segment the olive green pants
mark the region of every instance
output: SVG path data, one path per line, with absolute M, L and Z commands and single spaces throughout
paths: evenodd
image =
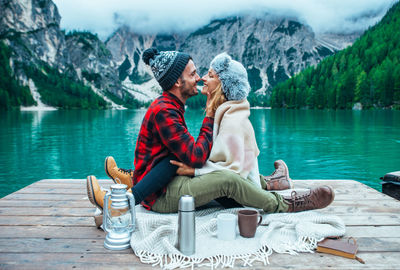
M 168 184 L 166 192 L 158 198 L 152 208 L 153 212 L 168 213 L 177 212 L 179 200 L 182 195 L 190 195 L 194 197 L 195 201 L 195 206 L 198 207 L 206 204 L 217 198 L 225 197 L 230 198 L 242 205 L 256 208 L 260 208 L 269 213 L 287 212 L 288 206 L 280 195 L 274 192 L 263 190 L 266 186 L 265 180 L 260 177 L 263 189 L 255 186 L 250 180 L 244 179 L 234 172 L 226 170 L 222 170 L 194 177 L 181 176 L 177 176 Z

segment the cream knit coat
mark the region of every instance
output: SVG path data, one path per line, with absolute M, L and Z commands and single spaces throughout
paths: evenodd
M 231 170 L 239 174 L 244 178 L 249 178 L 256 186 L 261 187 L 259 175 L 258 162 L 257 158 L 259 154 L 259 150 L 256 141 L 253 127 L 249 119 L 250 113 L 250 106 L 247 100 L 235 101 L 234 100 L 225 102 L 217 108 L 215 115 L 213 131 L 213 146 L 209 158 L 203 167 L 194 171 L 196 176 L 205 174 L 213 171 L 226 169 Z

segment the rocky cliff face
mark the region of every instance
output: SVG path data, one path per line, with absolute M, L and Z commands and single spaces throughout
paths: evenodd
M 12 50 L 10 65 L 22 84 L 29 86 L 29 79 L 20 65 L 26 64 L 36 66 L 40 69 L 40 64 L 45 63 L 78 81 L 82 81 L 114 107 L 118 107 L 114 102 L 123 103 L 134 99 L 146 102 L 155 98 L 161 91 L 150 70 L 140 58 L 144 50 L 153 46 L 161 50 L 180 50 L 191 54 L 198 68 L 200 74 L 205 74 L 210 62 L 216 54 L 226 51 L 247 68 L 253 93 L 269 95 L 272 87 L 297 73 L 306 67 L 319 63 L 322 59 L 351 44 L 359 34 L 345 35 L 328 34 L 316 35 L 310 27 L 302 24 L 294 18 L 284 18 L 267 15 L 256 17 L 244 15 L 215 20 L 203 27 L 191 33 L 148 35 L 138 34 L 124 26 L 115 31 L 104 43 L 91 33 L 84 32 L 64 33 L 60 28 L 60 15 L 52 0 L 2 0 L 0 4 L 0 37 Z
M 243 63 L 248 70 L 249 78 L 253 91 L 260 94 L 269 94 L 272 87 L 311 65 L 316 65 L 324 58 L 349 45 L 357 38 L 359 34 L 340 35 L 332 34 L 316 35 L 310 27 L 302 24 L 294 18 L 287 18 L 277 17 L 266 14 L 264 17 L 238 16 L 222 19 L 218 19 L 190 34 L 160 35 L 136 35 L 128 27 L 123 27 L 117 30 L 106 42 L 107 47 L 111 52 L 115 61 L 120 65 L 124 62 L 127 74 L 137 74 L 131 77 L 131 81 L 140 83 L 151 78 L 151 73 L 141 60 L 140 56 L 144 49 L 154 46 L 161 50 L 181 50 L 191 54 L 201 74 L 205 73 L 213 57 L 220 52 L 228 52 L 235 59 Z M 146 88 L 141 91 L 152 91 Z M 154 88 L 155 84 L 148 83 Z
M 60 29 L 59 25 L 61 19 L 57 9 L 53 2 L 49 0 L 34 1 L 30 0 L 5 0 L 1 1 L 0 16 L 0 37 L 14 50 L 12 60 L 23 62 L 29 61 L 35 63 L 40 60 L 46 62 L 51 66 L 55 66 L 61 69 L 65 69 L 65 64 L 68 63 L 68 56 L 66 53 L 64 34 Z
M 121 85 L 118 76 L 116 61 L 113 60 L 112 55 L 101 40 L 99 40 L 97 36 L 88 32 L 75 32 L 66 35 L 66 46 L 70 61 L 74 69 L 77 73 L 78 78 L 85 81 L 88 85 L 89 83 L 95 91 L 100 94 L 106 90 L 109 92 L 122 99 L 124 98 L 124 93 L 121 89 Z
M 37 88 L 24 70 L 24 66 L 34 67 L 40 70 L 42 65 L 46 64 L 62 73 L 67 74 L 72 80 L 81 81 L 92 88 L 92 90 L 109 102 L 113 107 L 118 106 L 107 97 L 108 93 L 122 99 L 126 95 L 121 86 L 118 76 L 117 67 L 110 53 L 103 43 L 94 34 L 76 32 L 66 35 L 60 28 L 60 15 L 54 3 L 49 0 L 5 0 L 0 2 L 0 40 L 4 41 L 12 51 L 10 59 L 10 65 L 13 72 L 22 85 L 28 85 L 32 92 Z

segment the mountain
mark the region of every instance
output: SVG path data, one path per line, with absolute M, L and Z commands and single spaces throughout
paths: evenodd
M 291 77 L 308 66 L 315 65 L 324 58 L 344 48 L 350 44 L 358 37 L 360 33 L 346 34 L 315 34 L 310 27 L 302 24 L 294 18 L 284 18 L 266 14 L 261 17 L 253 17 L 248 15 L 236 16 L 212 21 L 207 25 L 191 33 L 164 35 L 143 35 L 137 34 L 127 26 L 123 26 L 113 33 L 106 42 L 107 47 L 113 55 L 113 59 L 119 64 L 126 76 L 123 76 L 125 89 L 136 89 L 137 93 L 146 93 L 150 96 L 157 95 L 160 90 L 156 83 L 152 78 L 150 71 L 141 60 L 140 56 L 144 50 L 151 46 L 156 47 L 160 50 L 179 50 L 189 53 L 193 58 L 201 75 L 205 73 L 211 61 L 216 54 L 226 51 L 235 59 L 243 63 L 247 69 L 252 90 L 255 94 L 265 94 L 269 97 L 271 88 L 277 84 Z M 137 98 L 147 99 L 138 95 Z M 126 80 L 129 73 L 129 80 Z
M 261 18 L 249 16 L 232 17 L 213 21 L 208 25 L 190 34 L 182 46 L 182 50 L 191 53 L 198 64 L 202 73 L 206 71 L 212 58 L 218 53 L 226 51 L 234 58 L 244 64 L 248 71 L 253 91 L 264 92 L 276 83 L 287 79 L 308 66 L 317 64 L 325 57 L 343 48 L 346 44 L 332 40 L 325 40 L 321 37 L 317 37 L 311 28 L 302 24 L 294 18 L 284 18 L 267 15 Z M 355 36 L 351 35 L 347 38 L 351 42 Z
M 324 60 L 316 66 L 310 67 L 273 89 L 271 101 L 273 107 L 303 108 L 360 109 L 367 109 L 372 107 L 400 109 L 400 2 L 396 2 L 389 10 L 379 23 L 369 29 L 351 46 Z
M 102 108 L 136 108 L 146 104 L 160 94 L 161 90 L 150 71 L 141 59 L 142 52 L 153 45 L 160 50 L 182 50 L 192 55 L 200 74 L 204 74 L 211 60 L 216 54 L 225 51 L 244 64 L 248 71 L 252 91 L 249 99 L 253 105 L 266 105 L 272 88 L 279 83 L 288 79 L 307 67 L 316 65 L 326 57 L 332 55 L 352 43 L 360 33 L 346 34 L 315 34 L 312 29 L 295 18 L 279 17 L 268 14 L 256 17 L 244 15 L 218 19 L 192 32 L 168 34 L 140 34 L 125 26 L 120 27 L 104 43 L 94 34 L 87 32 L 76 32 L 66 33 L 60 29 L 60 15 L 56 6 L 51 0 L 2 0 L 0 6 L 0 108 L 7 109 L 17 108 L 32 109 L 75 108 L 97 109 Z M 189 104 L 201 104 L 195 100 Z
M 118 78 L 115 63 L 112 59 L 111 54 L 97 36 L 87 33 L 76 32 L 66 35 L 60 28 L 60 17 L 56 5 L 50 0 L 35 1 L 31 0 L 6 0 L 0 2 L 0 71 L 3 76 L 0 77 L 0 97 L 5 99 L 1 102 L 3 108 L 10 109 L 35 105 L 36 109 L 68 108 L 99 108 L 120 107 L 110 99 L 123 103 L 126 95 L 121 89 L 121 84 Z

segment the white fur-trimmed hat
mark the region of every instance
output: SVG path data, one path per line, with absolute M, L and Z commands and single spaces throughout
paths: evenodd
M 250 85 L 249 85 L 247 72 L 242 64 L 232 59 L 228 54 L 224 52 L 218 55 L 211 61 L 210 66 L 217 74 L 219 78 L 222 83 L 222 89 L 225 95 L 228 100 L 241 100 L 245 99 L 248 95 L 250 91 Z

